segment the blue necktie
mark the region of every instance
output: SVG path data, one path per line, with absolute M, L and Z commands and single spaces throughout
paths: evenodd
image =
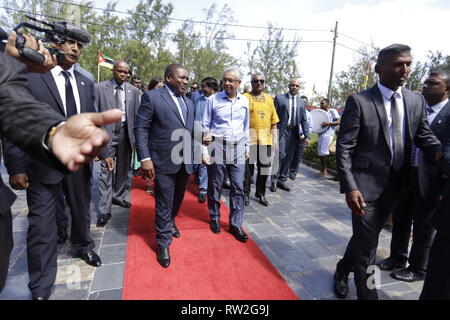
M 66 114 L 67 118 L 68 118 L 74 115 L 78 114 L 72 86 L 70 80 L 71 75 L 70 72 L 66 71 L 62 71 L 63 74 L 65 78 L 65 83 L 66 103 Z
M 428 105 L 427 110 L 427 114 L 430 115 L 434 113 L 434 110 L 430 107 Z
M 180 107 L 185 124 L 187 121 L 188 112 L 187 107 L 181 95 L 177 96 L 177 97 Z

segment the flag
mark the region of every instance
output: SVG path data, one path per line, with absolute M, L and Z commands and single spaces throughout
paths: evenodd
M 103 56 L 99 50 L 98 53 L 98 65 L 101 66 L 111 69 L 113 69 L 114 60 L 106 56 Z

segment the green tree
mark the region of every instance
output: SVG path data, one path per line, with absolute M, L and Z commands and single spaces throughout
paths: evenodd
M 359 92 L 373 86 L 377 80 L 377 76 L 374 71 L 374 68 L 378 53 L 376 49 L 369 50 L 365 47 L 358 49 L 361 54 L 355 57 L 353 64 L 349 66 L 347 71 L 342 71 L 335 75 L 334 82 L 331 92 L 331 104 L 336 107 L 340 107 L 344 106 L 348 96 L 353 93 Z
M 262 40 L 260 40 L 258 45 L 252 50 L 250 42 L 247 45 L 247 66 L 250 74 L 257 72 L 262 73 L 266 79 L 266 88 L 270 93 L 277 94 L 286 90 L 287 85 L 291 79 L 295 77 L 299 78 L 298 66 L 295 60 L 298 55 L 298 48 L 301 40 L 295 39 L 290 42 L 284 42 L 283 29 L 277 27 L 269 22 L 267 32 Z
M 193 21 L 185 21 L 172 39 L 177 45 L 176 61 L 184 65 L 190 74 L 191 80 L 199 82 L 204 78 L 210 76 L 220 79 L 224 70 L 229 67 L 238 65 L 238 61 L 227 52 L 228 48 L 225 43 L 225 39 L 230 39 L 235 36 L 227 31 L 224 25 L 235 22 L 232 11 L 226 3 L 219 11 L 215 3 L 208 9 L 204 9 L 206 23 L 201 28 Z

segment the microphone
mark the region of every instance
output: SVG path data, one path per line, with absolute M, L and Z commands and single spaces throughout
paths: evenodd
M 70 24 L 66 22 L 59 22 L 55 23 L 52 23 L 51 26 L 54 31 L 63 36 L 71 38 L 75 40 L 86 44 L 90 42 L 91 38 L 88 32 L 74 25 Z
M 4 29 L 0 27 L 0 41 L 3 40 L 7 40 L 8 36 L 7 32 Z

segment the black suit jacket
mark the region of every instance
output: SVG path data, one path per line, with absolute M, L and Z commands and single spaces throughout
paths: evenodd
M 30 179 L 46 184 L 57 184 L 63 179 L 64 175 L 63 173 L 42 163 L 32 158 L 25 155 L 25 153 L 7 140 L 5 142 L 5 164 L 10 175 L 21 173 L 27 173 Z M 65 115 L 63 104 L 57 88 L 56 83 L 51 72 L 44 74 L 29 74 L 28 77 L 29 86 L 32 94 L 35 98 L 35 100 L 46 103 L 52 107 L 55 112 L 64 117 Z M 96 112 L 94 101 L 94 83 L 76 70 L 74 73 L 77 84 L 80 100 L 80 112 Z M 88 164 L 92 167 L 92 163 Z
M 434 214 L 432 222 L 434 227 L 443 234 L 450 235 L 450 179 L 445 179 L 443 190 L 440 194 L 444 197 L 438 204 Z M 448 176 L 450 176 L 450 115 L 448 113 L 448 109 L 446 113 L 448 115 L 443 118 L 441 118 L 440 130 L 443 132 L 447 132 L 447 134 L 442 136 L 441 140 L 442 146 L 443 157 L 441 161 L 441 170 Z
M 183 122 L 176 105 L 166 87 L 145 92 L 142 97 L 140 106 L 136 115 L 135 124 L 135 130 L 136 146 L 139 159 L 151 158 L 156 170 L 164 174 L 173 174 L 177 172 L 181 169 L 181 164 L 184 163 L 187 172 L 192 174 L 193 154 L 193 144 L 194 108 L 192 102 L 186 97 L 183 98 L 188 109 L 188 116 L 185 124 Z M 178 160 L 183 160 L 175 163 L 171 154 L 182 155 Z M 175 133 L 175 137 L 171 136 Z
M 424 157 L 423 153 L 419 153 L 419 186 L 422 197 L 437 197 L 443 186 L 444 182 L 442 178 L 442 172 L 434 159 L 430 159 L 429 157 Z M 441 110 L 430 125 L 430 127 L 433 132 L 440 141 L 445 140 L 450 133 L 446 127 L 445 123 L 447 118 L 450 118 L 450 102 L 448 102 L 445 107 L 441 109 Z
M 53 167 L 62 174 L 68 172 L 61 163 L 43 148 L 42 144 L 42 140 L 46 132 L 53 126 L 64 120 L 64 117 L 54 112 L 47 104 L 37 101 L 32 95 L 27 84 L 26 70 L 24 65 L 0 52 L 0 135 L 14 143 L 38 161 L 44 162 Z M 8 212 L 15 198 L 15 194 L 6 186 L 0 178 L 0 214 L 4 214 Z
M 370 202 L 377 200 L 387 185 L 389 178 L 391 167 L 390 135 L 384 103 L 381 93 L 377 85 L 372 88 L 351 96 L 347 100 L 340 124 L 340 129 L 337 141 L 337 151 L 336 155 L 338 172 L 340 179 L 341 193 L 359 189 L 365 200 Z M 412 141 L 420 148 L 431 157 L 440 149 L 440 142 L 431 131 L 427 121 L 425 110 L 425 101 L 423 97 L 406 89 L 402 89 L 405 111 L 406 128 L 405 133 L 405 162 L 408 162 Z
M 279 137 L 280 139 L 286 135 L 286 130 L 288 123 L 290 112 L 290 106 L 289 93 L 285 93 L 287 94 L 277 95 L 274 101 L 277 114 L 279 118 L 279 122 L 277 124 L 277 128 L 279 132 Z M 297 109 L 296 107 L 298 123 L 297 124 L 302 127 L 305 137 L 308 138 L 310 137 L 309 126 L 307 120 L 305 105 L 304 100 L 298 96 L 296 98 Z

